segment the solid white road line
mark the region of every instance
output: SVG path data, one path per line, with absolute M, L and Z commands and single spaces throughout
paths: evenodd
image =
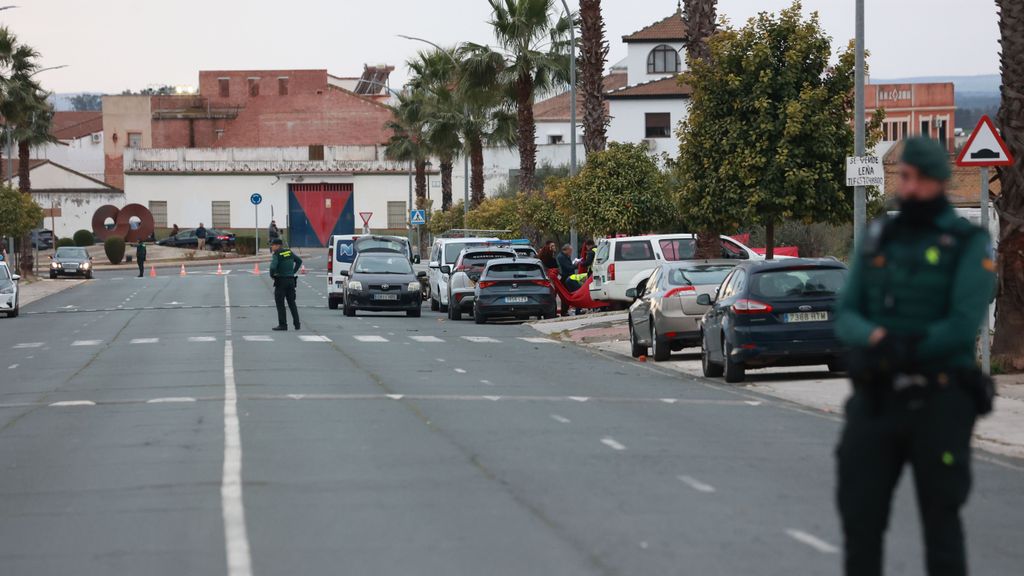
M 540 337 L 522 337 L 517 339 L 530 343 L 539 344 L 552 344 L 557 342 L 551 339 Z
M 811 547 L 824 554 L 836 554 L 840 552 L 839 548 L 813 535 L 803 531 L 795 529 L 787 529 L 785 533 L 795 540 Z
M 215 337 L 203 336 L 198 337 L 188 337 L 188 341 L 193 343 L 216 342 L 217 339 Z
M 625 446 L 614 439 L 609 437 L 601 438 L 601 443 L 617 451 L 621 451 L 626 449 Z
M 443 343 L 444 340 L 435 336 L 409 336 L 413 340 L 422 343 Z
M 163 398 L 156 398 L 145 401 L 148 404 L 176 403 L 192 403 L 196 402 L 196 399 L 192 397 L 167 397 Z
M 400 400 L 405 396 L 402 394 L 389 394 L 385 395 L 390 399 L 395 400 Z
M 227 570 L 227 576 L 252 576 L 250 546 L 248 541 L 242 490 L 242 451 L 237 404 L 237 393 L 234 370 L 230 302 L 227 276 L 224 280 L 225 314 L 224 382 L 225 386 L 224 399 L 224 454 L 221 489 L 222 513 L 225 535 Z
M 130 344 L 155 344 L 159 342 L 159 338 L 138 338 L 130 340 Z
M 677 478 L 695 490 L 705 493 L 713 493 L 717 490 L 713 486 L 699 481 L 689 476 L 681 475 Z
M 325 336 L 317 335 L 300 335 L 299 339 L 304 342 L 314 342 L 327 343 L 331 342 L 331 339 Z
M 28 349 L 39 348 L 43 347 L 45 343 L 39 342 L 32 342 L 30 343 L 20 343 L 13 346 L 14 349 Z
M 54 402 L 49 404 L 50 407 L 63 407 L 86 406 L 95 406 L 95 402 L 86 400 L 78 400 L 74 401 L 62 401 Z
M 352 337 L 360 342 L 369 343 L 375 343 L 388 342 L 388 340 L 382 336 L 372 335 L 356 335 Z
M 72 342 L 72 346 L 74 347 L 97 346 L 102 344 L 102 340 L 80 340 Z
M 589 397 L 571 396 L 568 398 L 574 401 L 584 403 L 582 402 L 587 402 L 589 399 Z
M 475 343 L 500 343 L 500 340 L 494 338 L 483 336 L 463 336 L 462 339 Z
M 564 424 L 568 424 L 571 423 L 571 420 L 563 416 L 556 414 L 551 414 L 550 417 L 557 422 Z
M 746 404 L 752 406 L 759 406 L 763 403 L 759 401 L 745 401 Z
M 242 337 L 244 340 L 250 342 L 272 342 L 274 341 L 271 336 L 263 335 L 247 335 Z

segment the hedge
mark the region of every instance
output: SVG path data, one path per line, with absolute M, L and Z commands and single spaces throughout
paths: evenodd
M 256 240 L 255 236 L 236 236 L 235 241 L 235 246 L 236 252 L 240 255 L 256 255 Z
M 95 244 L 95 238 L 92 232 L 88 230 L 82 229 L 75 232 L 73 236 L 74 245 L 81 247 L 91 246 Z
M 76 242 L 71 238 L 64 237 L 57 240 L 56 247 L 72 247 L 77 246 Z
M 124 258 L 125 252 L 125 240 L 120 237 L 113 236 L 106 239 L 104 243 L 104 247 L 107 257 L 111 264 L 120 264 Z

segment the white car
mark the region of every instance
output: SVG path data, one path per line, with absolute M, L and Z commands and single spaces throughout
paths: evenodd
M 12 272 L 5 261 L 0 261 L 0 313 L 4 313 L 8 317 L 17 317 L 19 313 L 18 281 L 20 280 L 20 276 Z
M 655 267 L 662 263 L 695 259 L 696 243 L 694 234 L 667 234 L 658 235 L 610 238 L 598 241 L 593 267 L 593 280 L 590 286 L 590 296 L 595 300 L 629 303 L 634 301 L 625 294 L 628 289 L 636 289 L 641 282 L 650 276 Z M 751 260 L 762 260 L 765 258 L 748 247 L 732 238 L 722 236 L 722 259 Z
M 332 236 L 328 247 L 327 264 L 327 285 L 328 305 L 331 310 L 337 309 L 344 301 L 344 282 L 341 272 L 349 270 L 357 254 L 357 243 L 362 249 L 379 248 L 391 250 L 407 254 L 411 263 L 419 264 L 419 256 L 412 256 L 412 248 L 407 238 L 396 236 L 349 234 Z
M 431 295 L 429 308 L 433 311 L 447 312 L 449 303 L 448 298 L 448 276 L 441 271 L 441 266 L 453 266 L 463 250 L 467 248 L 489 246 L 501 241 L 497 238 L 438 238 L 430 249 L 429 268 L 428 273 Z
M 460 320 L 463 312 L 467 312 L 473 307 L 477 282 L 488 262 L 495 259 L 514 259 L 518 258 L 516 250 L 508 248 L 486 246 L 463 249 L 454 266 L 445 265 L 441 267 L 442 274 L 447 274 L 448 294 L 448 315 L 450 320 Z

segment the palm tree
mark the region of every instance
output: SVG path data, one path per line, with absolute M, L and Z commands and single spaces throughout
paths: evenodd
M 51 126 L 54 112 L 52 107 L 47 100 L 47 94 L 40 92 L 36 92 L 29 98 L 21 112 L 22 116 L 12 135 L 18 146 L 18 189 L 24 193 L 29 193 L 31 189 L 30 174 L 30 166 L 31 152 L 34 147 L 56 141 L 51 132 Z
M 606 149 L 607 143 L 607 128 L 609 120 L 604 101 L 604 92 L 603 77 L 609 46 L 605 38 L 605 29 L 600 0 L 580 0 L 581 49 L 578 57 L 579 81 L 583 96 L 583 106 L 584 146 L 588 154 Z
M 408 85 L 423 99 L 427 121 L 425 128 L 424 135 L 429 147 L 438 157 L 442 191 L 441 211 L 448 211 L 452 205 L 453 186 L 452 177 L 455 159 L 463 149 L 459 122 L 451 122 L 450 117 L 461 117 L 460 108 L 462 104 L 454 92 L 458 74 L 454 51 L 433 50 L 428 52 L 421 52 L 407 64 L 413 75 Z
M 533 109 L 535 95 L 547 93 L 567 81 L 569 65 L 569 30 L 573 23 L 570 17 L 553 18 L 555 0 L 488 0 L 492 8 L 491 24 L 498 46 L 498 51 L 483 45 L 470 44 L 466 46 L 469 57 L 466 67 L 467 78 L 476 87 L 487 87 L 504 92 L 514 106 L 517 117 L 517 146 L 520 157 L 520 190 L 534 191 L 536 167 L 536 126 Z
M 426 171 L 430 156 L 426 133 L 425 113 L 423 98 L 415 91 L 398 94 L 398 104 L 393 107 L 393 118 L 386 126 L 393 133 L 385 147 L 385 156 L 392 160 L 409 162 L 414 166 L 416 203 L 418 208 L 425 208 L 427 199 L 427 182 Z
M 687 60 L 690 64 L 710 57 L 710 49 L 707 41 L 715 31 L 717 14 L 717 0 L 685 0 L 678 13 L 685 21 L 687 32 L 687 38 L 685 45 L 687 52 Z M 721 256 L 720 231 L 712 228 L 696 231 L 696 255 L 701 258 L 717 258 Z
M 1002 168 L 1000 172 L 1002 192 L 995 206 L 1000 216 L 999 253 L 998 258 L 1000 288 L 997 303 L 996 325 L 993 355 L 1003 366 L 1017 371 L 1024 370 L 1024 338 L 1019 337 L 1024 330 L 1024 226 L 1024 4 L 1018 0 L 997 0 L 1000 12 L 1002 87 L 1002 102 L 998 117 L 1002 135 L 1015 158 L 1014 165 Z

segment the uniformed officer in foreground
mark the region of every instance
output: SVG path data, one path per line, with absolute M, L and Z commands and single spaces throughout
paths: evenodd
M 285 307 L 285 300 L 290 309 L 295 329 L 299 330 L 301 326 L 296 301 L 297 273 L 303 264 L 301 258 L 290 250 L 284 249 L 281 238 L 276 238 L 270 243 L 273 251 L 269 272 L 274 281 L 274 296 L 279 322 L 273 331 L 287 331 L 287 317 Z
M 846 406 L 846 422 L 838 449 L 838 504 L 845 536 L 845 573 L 850 576 L 881 575 L 884 542 L 893 491 L 906 463 L 912 468 L 925 543 L 927 572 L 930 576 L 961 576 L 967 573 L 964 537 L 959 514 L 971 487 L 970 442 L 976 417 L 990 412 L 994 390 L 990 379 L 976 367 L 976 338 L 994 288 L 994 265 L 989 234 L 956 215 L 944 192 L 952 173 L 947 152 L 938 142 L 920 138 L 906 140 L 899 170 L 899 215 L 872 222 L 853 259 L 849 281 L 839 301 L 836 328 L 839 338 L 853 349 L 849 365 L 855 391 Z

